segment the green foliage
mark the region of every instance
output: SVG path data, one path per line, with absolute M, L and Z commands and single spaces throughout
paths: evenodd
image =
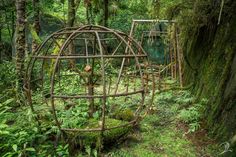
M 36 87 L 33 101 L 36 105 L 35 109 L 37 116 L 27 107 L 23 106 L 19 107 L 17 101 L 19 97 L 23 97 L 22 93 L 17 93 L 15 87 L 16 77 L 14 64 L 10 62 L 5 62 L 0 65 L 0 88 L 4 90 L 0 90 L 0 156 L 69 156 L 69 145 L 62 142 L 60 133 L 57 127 L 52 125 L 53 120 L 50 108 L 45 102 L 41 102 L 41 94 Z M 189 124 L 189 133 L 196 131 L 201 127 L 202 114 L 206 104 L 205 100 L 197 103 L 195 99 L 189 91 L 167 91 L 156 95 L 153 107 L 156 109 L 153 115 L 148 115 L 140 124 L 138 132 L 132 136 L 136 141 L 131 141 L 129 146 L 115 151 L 107 153 L 112 156 L 158 156 L 196 156 L 197 153 L 191 142 L 182 136 L 183 132 L 176 127 L 179 121 Z M 129 32 L 132 19 L 164 18 L 168 16 L 171 19 L 177 18 L 181 27 L 181 39 L 194 38 L 195 34 L 202 26 L 207 26 L 209 17 L 218 13 L 214 12 L 209 13 L 209 1 L 197 0 L 199 1 L 175 0 L 155 0 L 151 1 L 141 0 L 130 1 L 124 0 L 117 1 L 111 0 L 109 8 L 110 16 L 109 21 L 109 27 L 121 30 L 125 32 Z M 97 110 L 89 120 L 88 109 L 89 104 L 83 101 L 56 101 L 58 109 L 56 111 L 60 123 L 66 128 L 101 128 L 100 123 L 101 111 L 99 111 L 101 102 L 96 102 Z M 55 31 L 55 28 L 60 28 L 66 23 L 67 11 L 67 1 L 63 0 L 41 0 L 40 5 L 43 26 L 42 29 L 43 34 L 47 34 Z M 123 99 L 113 100 L 109 99 L 107 103 L 107 111 L 112 113 L 106 119 L 105 127 L 111 127 L 126 124 L 134 118 L 133 106 L 136 106 L 139 102 L 138 98 L 131 97 L 124 101 Z M 0 23 L 2 39 L 10 42 L 14 31 L 10 26 L 14 26 L 14 4 L 4 0 L 3 3 L 10 4 L 9 8 L 3 9 L 1 4 L 0 13 L 4 13 L 4 17 L 0 17 Z M 75 145 L 79 140 L 83 142 L 82 144 L 88 156 L 98 156 L 98 151 L 95 147 L 103 144 L 100 140 L 101 135 L 100 132 L 90 133 L 91 132 L 72 135 L 73 139 L 76 137 Z M 62 87 L 56 86 L 55 92 L 63 95 L 62 91 L 68 94 L 79 93 L 82 89 L 77 87 L 82 79 L 80 76 L 74 78 L 70 77 L 61 81 Z M 124 127 L 106 131 L 103 137 L 106 142 L 110 143 L 129 133 L 133 129 L 130 127 Z M 92 0 L 92 18 L 91 22 L 94 24 L 101 24 L 103 19 L 103 1 Z M 87 7 L 84 0 L 79 7 L 76 14 L 77 18 L 76 25 L 82 24 L 86 24 L 88 20 L 86 16 Z M 32 1 L 27 1 L 27 18 L 32 36 L 39 42 L 41 42 L 39 36 L 35 35 L 35 31 L 31 29 L 32 15 Z M 172 80 L 164 80 L 167 85 L 175 85 L 176 82 Z M 58 54 L 59 47 L 53 47 L 53 54 Z M 51 72 L 53 63 L 53 60 L 46 71 Z M 44 92 L 48 93 L 50 86 L 47 84 Z M 112 67 L 109 72 L 112 76 Z M 73 73 L 67 71 L 66 75 Z M 37 72 L 32 76 L 37 76 Z M 49 25 L 50 29 L 45 28 Z M 37 117 L 38 121 L 34 121 Z
M 109 20 L 109 27 L 120 30 L 127 33 L 130 31 L 130 27 L 131 25 L 132 19 L 145 19 L 150 17 L 148 17 L 149 13 L 148 8 L 150 3 L 146 1 L 142 0 L 130 1 L 128 1 L 123 0 L 119 2 L 117 12 L 116 10 L 115 14 L 112 14 Z M 143 5 L 145 3 L 148 5 Z
M 190 123 L 196 121 L 198 121 L 200 119 L 201 115 L 196 107 L 189 107 L 191 108 L 181 110 L 179 116 L 180 120 L 184 121 L 186 123 Z
M 32 38 L 36 41 L 37 44 L 41 44 L 42 42 L 42 41 L 36 32 L 33 26 L 31 24 L 29 27 L 31 34 Z
M 13 62 L 3 61 L 4 62 L 0 64 L 0 72 L 1 70 L 0 76 L 0 80 L 1 80 L 0 84 L 0 88 L 4 90 L 1 90 L 0 93 L 0 111 L 3 110 L 9 110 L 13 107 L 17 106 L 20 104 L 25 104 L 20 100 L 24 100 L 24 96 L 23 91 L 19 92 L 17 92 L 16 85 L 16 75 L 15 66 Z
M 68 146 L 70 145 L 66 144 L 65 146 L 61 145 L 58 146 L 56 150 L 56 155 L 62 157 L 68 157 L 69 155 Z
M 103 135 L 103 142 L 100 140 L 101 136 L 100 132 L 85 132 L 77 134 L 67 134 L 69 139 L 75 144 L 81 144 L 85 151 L 72 150 L 74 154 L 93 156 L 98 156 L 98 147 L 102 145 L 113 143 L 122 137 L 127 135 L 133 137 L 125 143 L 129 143 L 128 147 L 119 145 L 120 149 L 109 150 L 108 155 L 117 156 L 157 156 L 157 154 L 161 156 L 195 156 L 196 152 L 191 142 L 184 138 L 182 132 L 176 128 L 176 124 L 181 117 L 185 122 L 189 124 L 189 130 L 194 131 L 199 128 L 203 106 L 208 102 L 204 100 L 192 106 L 194 99 L 189 91 L 169 91 L 167 92 L 157 93 L 154 102 L 155 111 L 152 115 L 148 115 L 140 124 L 137 131 L 129 134 L 132 130 L 132 126 L 127 126 L 105 131 Z M 66 143 L 61 139 L 61 135 L 57 127 L 52 125 L 53 120 L 50 108 L 45 102 L 41 102 L 41 94 L 37 89 L 32 101 L 36 104 L 35 109 L 37 116 L 30 110 L 28 106 L 15 107 L 15 98 L 10 95 L 8 91 L 6 96 L 0 104 L 0 156 L 64 156 L 69 156 L 71 143 Z M 88 104 L 85 100 L 75 101 L 64 101 L 58 100 L 56 104 L 58 108 L 57 113 L 59 121 L 62 123 L 62 127 L 73 128 L 100 128 L 100 118 L 101 114 L 99 111 L 95 112 L 93 118 L 88 119 Z M 108 128 L 126 124 L 133 119 L 134 114 L 133 107 L 139 103 L 138 97 L 131 97 L 126 99 L 108 99 L 107 106 L 107 110 L 115 115 L 110 114 L 105 120 L 105 128 Z M 66 85 L 68 81 L 75 85 L 82 78 L 73 78 L 69 77 L 61 82 L 63 90 L 70 92 L 68 93 L 78 92 L 82 89 L 77 88 L 73 88 Z M 5 73 L 1 73 L 1 77 L 5 79 L 9 77 L 13 78 L 14 68 L 7 64 L 4 68 L 10 69 Z M 176 84 L 172 81 L 166 81 L 170 84 Z M 95 104 L 102 104 L 99 101 L 95 101 Z M 55 91 L 60 92 L 58 86 Z M 37 117 L 40 124 L 34 119 Z M 8 82 L 9 88 L 13 86 Z M 187 108 L 185 108 L 187 103 Z
M 24 112 L 20 111 L 21 112 L 17 111 L 19 112 L 15 114 L 7 112 L 1 114 L 0 117 L 0 131 L 1 137 L 0 135 L 1 144 L 0 148 L 1 152 L 0 155 L 3 156 L 12 156 L 19 155 L 17 156 L 35 154 L 36 151 L 31 144 L 32 140 L 36 138 L 38 135 L 38 129 L 36 128 L 34 123 L 30 125 L 26 126 L 26 124 L 32 123 L 33 121 L 27 117 L 30 115 L 24 115 Z M 25 129 L 19 129 L 23 127 Z
M 197 131 L 200 127 L 200 122 L 203 116 L 203 112 L 204 106 L 207 102 L 207 100 L 206 99 L 202 99 L 198 104 L 194 104 L 190 107 L 186 109 L 181 110 L 178 116 L 179 120 L 184 122 L 188 124 L 189 124 L 189 131 L 187 132 L 193 132 Z
M 127 141 L 128 144 L 127 144 L 113 152 L 108 153 L 109 155 L 117 157 L 122 156 L 132 157 L 135 156 L 145 157 L 146 156 L 154 157 L 159 156 L 195 156 L 195 152 L 194 148 L 191 143 L 187 140 L 183 138 L 181 132 L 177 131 L 175 127 L 175 124 L 167 123 L 166 125 L 162 126 L 160 125 L 164 119 L 157 117 L 159 116 L 153 115 L 148 115 L 141 123 L 140 127 L 140 132 L 138 132 L 134 133 L 131 139 L 131 141 Z
M 16 78 L 15 71 L 15 66 L 13 62 L 9 62 L 5 61 L 4 62 L 0 64 L 0 69 L 1 73 L 0 74 L 0 80 L 1 80 L 0 84 L 0 88 L 2 89 L 9 88 L 7 89 L 14 87 Z M 1 95 L 3 91 L 4 90 L 1 90 Z
M 105 143 L 111 143 L 117 140 L 131 131 L 132 127 L 130 126 L 124 126 L 126 127 L 117 128 L 109 130 L 104 131 L 103 135 L 103 139 Z M 81 133 L 77 135 L 80 140 L 82 140 L 85 146 L 92 146 L 96 144 L 95 142 L 98 142 L 100 137 L 101 137 L 101 133 L 99 131 L 95 132 L 87 132 Z M 106 118 L 105 121 L 105 128 L 109 128 L 127 124 L 127 122 L 119 120 L 108 118 Z M 86 124 L 81 127 L 85 129 L 100 128 L 101 126 L 101 121 L 94 119 L 89 119 Z
M 130 109 L 125 109 L 123 110 L 119 110 L 114 113 L 113 117 L 114 117 L 119 120 L 130 121 L 134 120 L 134 114 L 132 110 Z
M 88 108 L 88 104 L 82 101 L 79 101 L 78 104 L 75 105 L 75 107 L 72 107 L 65 111 L 59 112 L 58 115 L 59 119 L 62 123 L 62 127 L 68 128 L 72 128 L 81 127 L 87 122 L 88 116 L 88 112 L 87 114 Z
M 139 127 L 139 132 L 135 132 L 127 143 L 120 147 L 108 153 L 108 155 L 117 157 L 122 156 L 132 157 L 133 156 L 138 156 L 143 157 L 148 156 L 152 157 L 161 156 L 188 156 L 193 157 L 198 156 L 202 154 L 206 154 L 210 156 L 216 156 L 218 151 L 218 147 L 214 145 L 210 146 L 204 146 L 204 150 L 201 150 L 201 152 L 195 148 L 194 144 L 184 136 L 186 134 L 179 125 L 180 119 L 188 124 L 189 124 L 189 135 L 200 128 L 200 121 L 202 117 L 204 106 L 208 102 L 205 98 L 196 105 L 195 99 L 192 94 L 188 91 L 174 91 L 170 90 L 165 92 L 157 93 L 155 97 L 153 109 L 154 107 L 158 108 L 150 115 L 147 115 L 141 123 Z
M 91 156 L 96 157 L 98 156 L 98 151 L 95 149 L 94 149 L 87 145 L 85 149 L 86 152 L 89 157 Z

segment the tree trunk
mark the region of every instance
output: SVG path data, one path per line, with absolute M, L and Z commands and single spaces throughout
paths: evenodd
M 0 44 L 2 41 L 2 28 L 0 26 Z
M 68 11 L 67 26 L 69 27 L 73 27 L 74 25 L 76 13 L 76 7 L 75 0 L 68 0 Z
M 203 7 L 201 4 L 206 2 L 203 0 L 196 2 L 195 9 L 196 18 L 192 18 L 192 21 L 187 21 L 186 23 L 195 23 L 193 27 L 189 27 L 187 31 L 188 33 L 186 40 L 187 45 L 185 49 L 185 58 L 186 64 L 184 77 L 188 84 L 194 83 L 193 91 L 197 96 L 199 98 L 206 98 L 209 100 L 205 108 L 206 123 L 208 127 L 216 137 L 223 142 L 230 141 L 230 146 L 236 148 L 236 142 L 235 138 L 236 126 L 235 120 L 236 114 L 236 47 L 236 39 L 236 9 L 235 11 L 236 1 L 232 0 L 226 0 L 222 14 L 222 18 L 219 25 L 218 16 L 215 12 L 220 7 L 220 3 L 218 4 L 211 2 Z M 196 23 L 197 19 L 200 16 L 206 16 L 208 20 L 203 26 L 202 23 Z M 235 156 L 236 150 L 232 153 L 228 152 L 227 157 Z
M 17 82 L 17 86 L 18 90 L 21 89 L 22 89 L 23 85 L 24 71 L 24 67 L 25 49 L 26 42 L 25 37 L 26 19 L 25 11 L 26 1 L 24 0 L 16 0 L 16 17 L 17 15 L 16 22 L 16 68 Z
M 75 22 L 76 16 L 76 11 L 79 5 L 80 1 L 80 0 L 77 1 L 73 0 L 68 0 L 68 12 L 67 23 L 67 27 L 73 27 Z M 75 48 L 73 42 L 73 40 L 69 45 L 69 53 L 72 54 L 75 52 Z M 70 63 L 71 68 L 74 68 L 76 63 L 76 62 L 73 58 L 72 60 L 71 58 Z
M 0 16 L 0 63 L 1 63 L 3 56 L 2 58 L 3 51 L 2 53 L 3 49 L 2 51 L 3 46 L 2 41 L 2 25 L 1 24 L 2 20 Z
M 88 24 L 92 24 L 93 22 L 93 14 L 92 1 L 90 0 L 85 0 L 86 12 L 86 16 L 87 22 Z
M 13 42 L 13 40 L 15 32 L 15 13 L 13 10 L 11 13 L 11 25 L 12 29 L 11 27 L 12 31 L 12 36 L 11 34 L 12 37 L 11 42 Z
M 40 32 L 40 13 L 39 0 L 33 0 L 32 4 L 33 2 L 34 17 L 34 21 L 33 28 L 38 36 Z M 38 44 L 35 38 L 33 38 L 32 41 L 32 52 L 35 52 L 38 46 Z
M 109 9 L 108 11 L 109 1 L 110 0 L 104 0 L 104 26 L 107 27 L 108 25 Z
M 2 29 L 3 27 L 2 22 L 2 20 L 3 22 L 2 17 L 0 17 L 0 44 L 2 41 Z

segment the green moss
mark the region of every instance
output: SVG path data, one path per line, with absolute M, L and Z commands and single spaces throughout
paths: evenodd
M 207 156 L 216 156 L 220 152 L 218 147 L 215 145 L 201 145 L 201 150 L 199 149 L 197 144 L 189 138 L 185 131 L 184 126 L 180 124 L 178 118 L 178 114 L 185 108 L 181 108 L 189 103 L 192 103 L 191 99 L 192 99 L 193 95 L 186 91 L 169 91 L 167 92 L 158 94 L 155 98 L 154 104 L 158 109 L 157 114 L 148 115 L 140 122 L 139 127 L 139 132 L 135 132 L 131 135 L 129 135 L 129 140 L 122 146 L 115 150 L 109 151 L 109 155 L 116 157 L 123 156 L 131 157 L 135 156 L 142 157 L 164 157 L 168 156 L 189 157 L 201 156 L 203 153 Z M 207 137 L 198 137 L 208 141 Z
M 115 112 L 113 116 L 114 118 L 119 120 L 130 121 L 134 120 L 134 114 L 132 110 L 130 109 L 122 109 L 124 110 L 119 110 Z
M 32 25 L 29 25 L 30 32 L 33 39 L 34 40 L 35 40 L 37 44 L 41 44 L 42 42 L 42 41 L 36 31 Z
M 194 44 L 190 46 L 190 51 L 187 57 L 190 58 L 191 64 L 197 65 L 197 70 L 198 72 L 197 77 L 197 81 L 195 84 L 194 92 L 197 98 L 201 98 L 205 97 L 210 99 L 209 104 L 205 106 L 206 110 L 206 114 L 208 127 L 215 131 L 214 135 L 218 135 L 223 137 L 219 139 L 225 138 L 224 134 L 229 134 L 229 130 L 222 128 L 223 127 L 231 128 L 232 124 L 228 123 L 227 117 L 229 115 L 223 115 L 222 112 L 224 110 L 225 106 L 229 106 L 229 104 L 226 104 L 228 100 L 224 100 L 228 93 L 224 93 L 226 86 L 228 77 L 229 77 L 232 64 L 232 60 L 234 52 L 233 39 L 231 40 L 232 33 L 236 31 L 234 27 L 235 23 L 231 22 L 227 26 L 228 31 L 225 30 L 226 26 L 222 22 L 222 26 L 217 28 L 213 34 L 213 30 L 208 30 L 208 35 L 205 42 L 209 42 L 209 44 L 201 44 L 202 40 L 196 41 L 197 38 L 204 40 L 205 36 L 205 30 L 201 31 L 194 36 L 195 37 L 188 42 Z M 192 71 L 188 66 L 186 72 L 186 77 L 189 77 L 188 73 Z
M 81 132 L 78 134 L 72 136 L 77 136 L 78 139 L 83 146 L 88 146 L 86 145 L 94 146 L 98 146 L 102 144 L 100 143 L 111 143 L 118 140 L 120 138 L 124 136 L 130 132 L 132 128 L 131 126 L 124 126 L 126 127 L 122 127 L 104 131 L 102 136 L 100 131 L 88 132 Z M 127 122 L 119 120 L 108 118 L 106 118 L 105 121 L 105 128 L 109 128 L 127 124 Z M 84 129 L 101 128 L 100 124 L 101 122 L 95 119 L 89 119 L 88 122 L 81 128 Z M 102 141 L 100 141 L 101 137 L 102 137 Z

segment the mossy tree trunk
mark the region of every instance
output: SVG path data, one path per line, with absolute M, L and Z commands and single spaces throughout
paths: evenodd
M 87 0 L 85 1 L 86 9 L 86 16 L 87 22 L 88 24 L 92 24 L 93 22 L 93 14 L 92 1 L 91 0 Z
M 185 81 L 190 84 L 194 81 L 194 85 L 193 92 L 200 98 L 207 98 L 209 101 L 208 106 L 205 107 L 206 122 L 207 126 L 214 136 L 218 137 L 220 140 L 225 141 L 232 139 L 236 134 L 236 57 L 236 9 L 236 1 L 232 0 L 225 0 L 224 6 L 221 17 L 221 21 L 218 21 L 221 4 L 216 2 L 215 0 L 209 1 L 207 5 L 201 5 L 206 3 L 204 0 L 195 2 L 195 7 L 193 13 L 196 16 L 192 19 L 195 26 L 188 28 L 187 32 L 188 36 L 186 40 L 185 58 L 186 63 L 185 74 Z M 236 141 L 230 143 L 232 147 Z M 197 18 L 201 19 L 200 22 Z
M 12 42 L 15 32 L 15 10 L 11 11 L 11 28 L 12 32 L 11 36 L 12 38 L 11 39 L 12 43 L 13 41 Z
M 25 15 L 26 1 L 24 0 L 16 0 L 16 65 L 17 83 L 18 89 L 22 89 L 23 85 L 24 71 L 24 66 L 25 50 L 26 42 L 25 38 L 26 38 L 25 34 L 26 24 L 26 13 Z
M 67 23 L 67 27 L 73 27 L 75 23 L 76 17 L 76 13 L 77 9 L 80 4 L 81 0 L 68 0 L 68 12 Z M 71 42 L 69 46 L 69 53 L 72 54 L 75 50 L 73 42 Z M 70 65 L 72 68 L 75 67 L 75 60 L 70 60 Z
M 36 34 L 39 35 L 40 31 L 40 1 L 38 0 L 33 0 L 32 2 L 33 6 L 34 16 L 34 20 L 33 29 L 34 29 Z M 34 37 L 32 40 L 32 52 L 35 52 L 38 46 L 38 43 L 36 39 Z
M 2 41 L 2 30 L 3 26 L 2 21 L 2 17 L 0 17 L 0 45 Z
M 108 25 L 109 9 L 109 0 L 104 0 L 104 26 L 107 27 Z
M 76 7 L 75 0 L 68 0 L 68 11 L 67 26 L 69 27 L 73 27 L 74 25 L 76 14 Z

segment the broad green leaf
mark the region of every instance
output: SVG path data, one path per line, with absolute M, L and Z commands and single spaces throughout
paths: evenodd
M 14 101 L 16 99 L 13 98 L 11 98 L 7 100 L 2 104 L 7 105 Z
M 17 145 L 15 143 L 12 147 L 15 152 L 17 151 Z
M 35 149 L 31 147 L 32 148 L 27 148 L 24 150 L 28 151 L 32 151 L 31 152 L 37 151 Z

